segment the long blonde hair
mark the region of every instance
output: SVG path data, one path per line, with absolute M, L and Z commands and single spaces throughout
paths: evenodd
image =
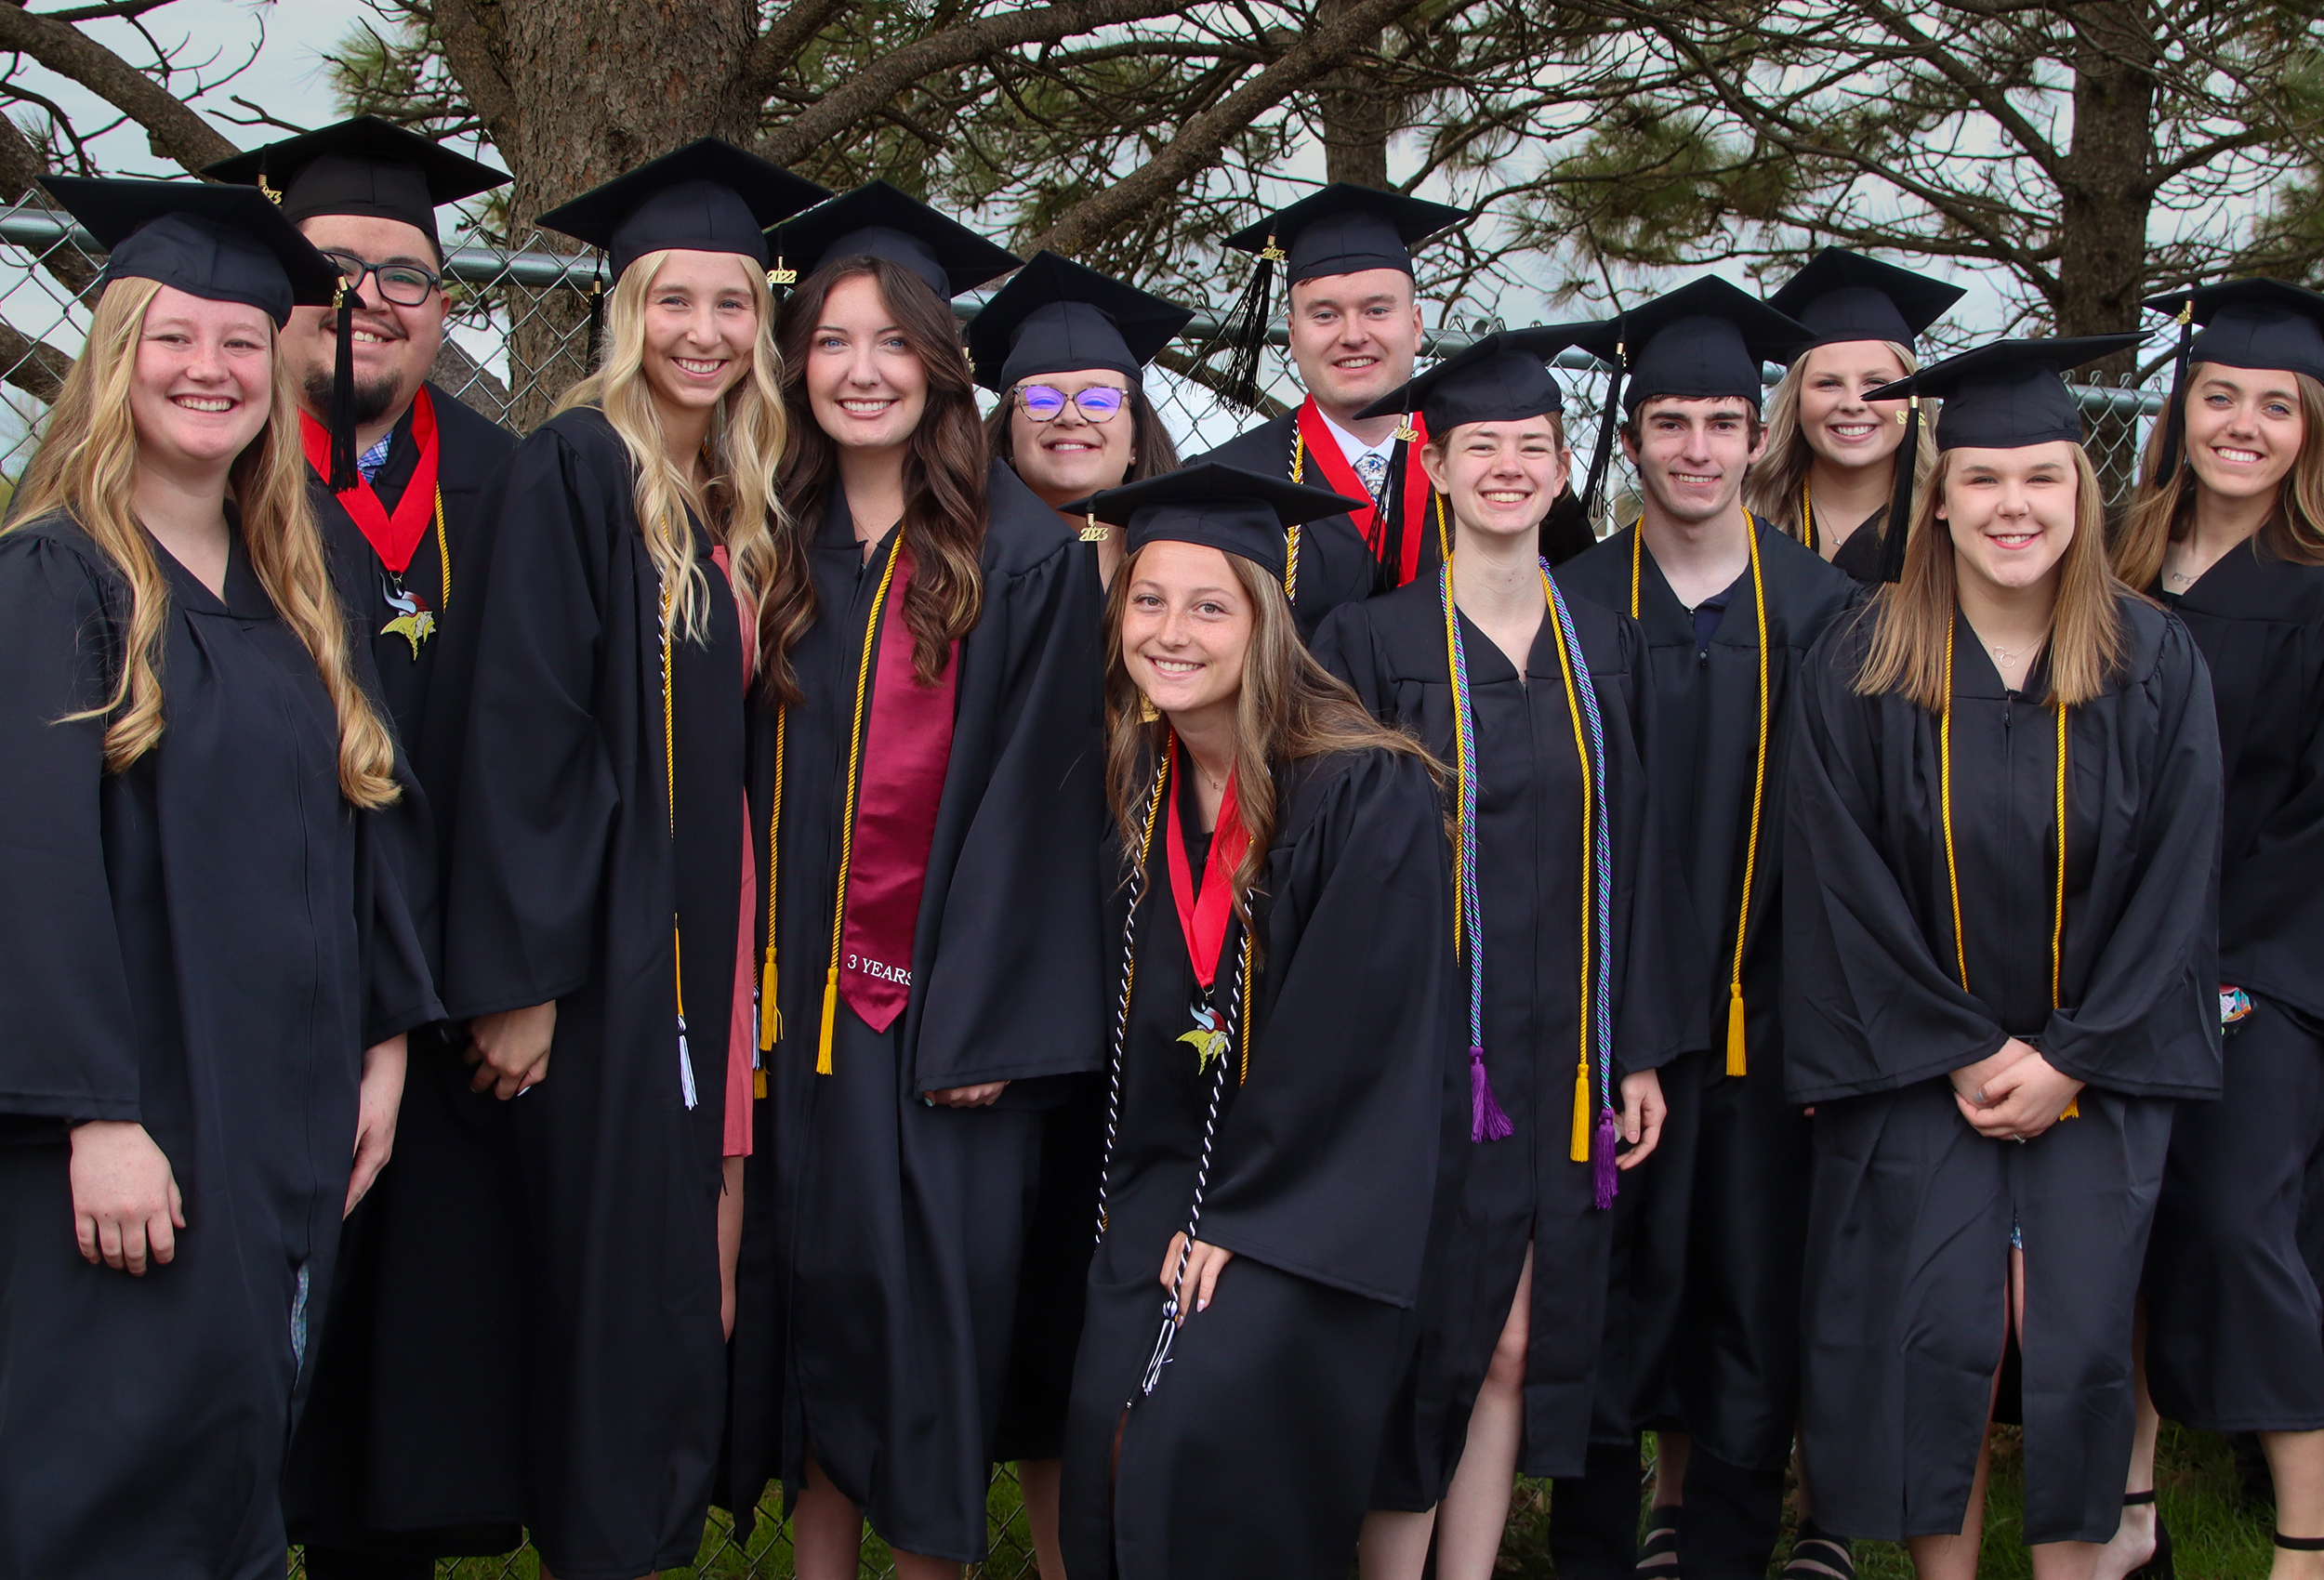
M 727 548 L 731 581 L 737 594 L 754 609 L 761 604 L 772 581 L 779 511 L 776 469 L 786 441 L 786 419 L 780 387 L 780 362 L 772 336 L 774 307 L 763 272 L 738 254 L 734 261 L 748 284 L 759 324 L 750 368 L 722 399 L 713 417 L 708 442 L 711 477 L 706 486 L 697 487 L 690 471 L 670 460 L 650 384 L 644 375 L 646 302 L 655 279 L 671 254 L 667 249 L 640 257 L 624 271 L 606 300 L 606 349 L 598 368 L 570 388 L 557 402 L 556 412 L 587 406 L 601 409 L 629 454 L 634 474 L 634 503 L 647 547 L 664 588 L 674 588 L 678 630 L 692 640 L 705 639 L 707 581 L 698 564 L 693 534 L 681 526 L 689 512 L 701 520 L 711 538 Z
M 50 414 L 40 446 L 13 497 L 7 532 L 61 511 L 77 523 L 126 583 L 130 601 L 119 673 L 107 701 L 74 718 L 105 718 L 104 757 L 108 771 L 123 772 L 159 744 L 165 728 L 159 655 L 172 599 L 152 543 L 130 512 L 139 458 L 131 402 L 142 323 L 162 285 L 155 281 L 128 277 L 110 283 L 99 299 L 82 357 L 73 365 Z M 294 378 L 271 336 L 271 404 L 266 425 L 231 464 L 228 483 L 250 566 L 276 612 L 307 649 L 333 703 L 338 725 L 337 776 L 343 797 L 360 808 L 379 808 L 397 799 L 392 739 L 351 671 L 348 618 L 337 596 L 309 492 Z
M 2170 544 L 2185 538 L 2193 527 L 2198 481 L 2184 443 L 2176 476 L 2168 486 L 2157 483 L 2168 412 L 2153 422 L 2144 452 L 2141 485 L 2126 516 L 2115 553 L 2115 569 L 2123 582 L 2143 591 L 2159 578 Z M 2300 453 L 2279 487 L 2275 509 L 2258 535 L 2261 546 L 2279 560 L 2301 564 L 2324 564 L 2324 385 L 2306 374 L 2293 374 L 2304 428 Z M 2195 369 L 2191 369 L 2183 399 L 2192 401 L 2196 389 Z
M 1237 701 L 1234 777 L 1239 821 L 1249 837 L 1248 849 L 1230 880 L 1235 908 L 1248 926 L 1248 896 L 1264 868 L 1277 814 L 1275 770 L 1304 758 L 1339 751 L 1380 748 L 1433 761 L 1411 736 L 1378 723 L 1349 687 L 1316 663 L 1301 640 L 1281 583 L 1253 561 L 1231 553 L 1224 556 L 1254 612 L 1254 629 L 1246 650 Z M 1167 718 L 1150 711 L 1122 656 L 1121 628 L 1141 551 L 1131 554 L 1110 584 L 1104 617 L 1108 799 L 1133 864 L 1144 825 L 1143 806 L 1170 730 Z
M 1762 463 L 1751 468 L 1745 485 L 1746 503 L 1750 511 L 1803 544 L 1806 540 L 1800 507 L 1802 492 L 1816 457 L 1800 420 L 1800 404 L 1812 350 L 1794 359 L 1767 402 L 1767 447 Z M 1923 415 L 1915 463 L 1922 489 L 1937 458 L 1933 422 Z M 1899 362 L 1906 375 L 1918 372 L 1920 363 L 1910 347 L 1895 342 L 1881 342 Z M 1892 462 L 1901 454 L 1901 446 L 1892 455 Z
M 1868 613 L 1876 624 L 1855 689 L 1862 695 L 1898 691 L 1932 712 L 1942 712 L 1948 704 L 1945 667 L 1959 597 L 1958 562 L 1948 527 L 1936 515 L 1956 452 L 1941 453 L 1926 485 L 1918 493 L 1901 580 L 1879 589 Z M 2084 448 L 2073 445 L 2077 492 L 2074 536 L 2061 558 L 2059 584 L 2048 631 L 2050 700 L 2078 706 L 2098 696 L 2124 661 L 2125 635 L 2117 599 L 2125 589 L 2107 566 L 2101 487 Z

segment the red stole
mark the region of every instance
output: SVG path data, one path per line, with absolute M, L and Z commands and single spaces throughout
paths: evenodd
M 1194 972 L 1206 995 L 1213 987 L 1233 909 L 1231 879 L 1249 844 L 1249 833 L 1240 821 L 1235 781 L 1230 772 L 1205 865 L 1204 882 L 1198 897 L 1195 894 L 1191 867 L 1182 823 L 1180 794 L 1171 794 L 1166 830 L 1167 860 L 1176 908 Z
M 1391 455 L 1391 471 L 1382 490 L 1382 500 L 1399 504 L 1402 528 L 1396 548 L 1399 562 L 1391 567 L 1396 586 L 1406 585 L 1419 575 L 1431 487 L 1419 464 L 1419 450 L 1426 441 L 1426 428 L 1419 412 L 1407 414 L 1408 429 L 1415 435 Z M 1349 462 L 1312 395 L 1304 398 L 1297 412 L 1297 426 L 1307 455 L 1323 475 L 1323 486 L 1350 498 L 1368 498 L 1370 494 Z M 1377 560 L 1386 565 L 1391 549 L 1381 505 L 1377 504 L 1351 512 L 1351 519 Z M 1400 479 L 1395 475 L 1399 466 L 1406 475 Z
M 428 389 L 423 385 L 415 398 L 412 412 L 412 436 L 419 450 L 419 461 L 392 514 L 381 504 L 369 481 L 358 476 L 355 485 L 336 495 L 389 572 L 400 577 L 408 567 L 434 516 L 440 461 L 437 428 Z M 330 434 L 324 427 L 302 411 L 300 418 L 304 454 L 318 476 L 329 477 Z
M 936 685 L 922 686 L 914 669 L 914 640 L 904 605 L 914 565 L 909 550 L 904 550 L 884 608 L 873 613 L 882 623 L 861 754 L 857 812 L 848 869 L 839 964 L 841 994 L 873 1031 L 885 1032 L 903 1011 L 910 996 L 913 948 L 927 866 L 953 738 L 957 669 L 957 643 Z

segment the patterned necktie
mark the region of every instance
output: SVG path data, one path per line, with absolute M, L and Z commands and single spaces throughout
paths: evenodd
M 1354 470 L 1377 504 L 1381 495 L 1386 479 L 1388 465 L 1387 457 L 1377 451 L 1365 451 L 1354 462 Z

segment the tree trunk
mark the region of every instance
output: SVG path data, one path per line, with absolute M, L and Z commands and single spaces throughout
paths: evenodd
M 1387 150 L 1396 117 L 1393 98 L 1363 65 L 1348 66 L 1323 77 L 1318 97 L 1327 179 L 1384 189 L 1389 187 Z M 1315 20 L 1320 27 L 1353 8 L 1354 0 L 1320 0 Z

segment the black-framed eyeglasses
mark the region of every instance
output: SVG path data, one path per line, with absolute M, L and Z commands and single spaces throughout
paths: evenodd
M 1053 387 L 1040 384 L 1021 385 L 1016 392 L 1018 403 L 1034 421 L 1047 423 L 1061 415 L 1069 401 L 1083 418 L 1092 424 L 1105 422 L 1120 411 L 1128 399 L 1128 391 L 1117 387 L 1097 386 L 1085 388 L 1070 397 Z
M 374 263 L 350 253 L 325 249 L 323 254 L 338 269 L 351 296 L 360 290 L 366 276 L 376 279 L 381 296 L 391 304 L 415 307 L 423 305 L 442 283 L 442 276 L 419 265 L 402 262 Z

